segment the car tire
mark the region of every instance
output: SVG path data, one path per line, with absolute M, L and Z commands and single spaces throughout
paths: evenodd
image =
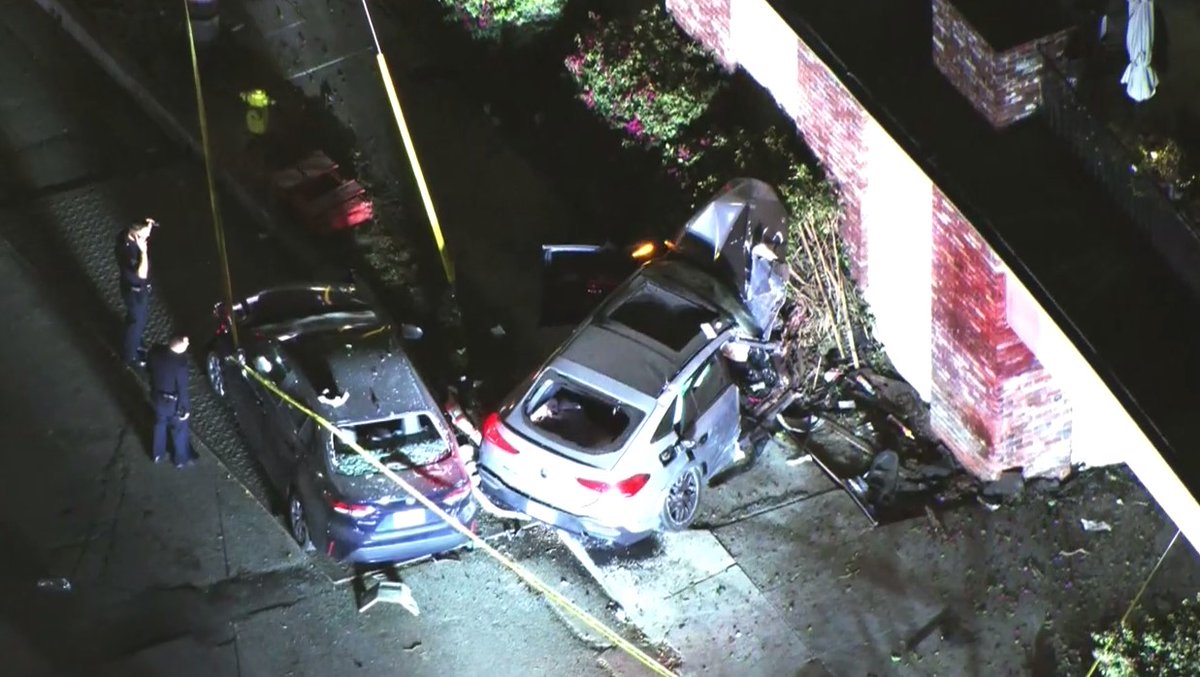
M 315 548 L 307 522 L 307 515 L 298 493 L 294 490 L 289 493 L 286 518 L 289 531 L 294 539 L 305 553 L 315 552 Z
M 224 399 L 226 395 L 225 378 L 222 362 L 222 358 L 214 351 L 210 351 L 207 356 L 205 364 L 207 377 L 210 385 L 213 391 L 219 398 Z
M 703 478 L 699 466 L 689 466 L 669 488 L 664 498 L 661 517 L 664 528 L 669 531 L 682 531 L 688 529 L 698 514 L 698 509 L 703 489 Z

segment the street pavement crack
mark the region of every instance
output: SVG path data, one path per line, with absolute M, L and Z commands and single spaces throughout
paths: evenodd
M 230 574 L 230 568 L 224 518 L 224 512 L 221 501 L 220 488 L 220 483 L 214 480 L 214 490 L 218 520 L 219 531 L 218 538 L 220 539 L 224 565 L 224 574 L 225 578 L 229 578 Z
M 117 541 L 116 536 L 121 514 L 127 493 L 127 483 L 130 473 L 130 467 L 125 458 L 124 454 L 120 453 L 120 445 L 114 453 L 116 470 L 119 475 L 117 479 L 119 484 L 116 504 L 112 511 L 112 517 L 109 525 L 108 544 L 101 565 L 100 574 L 101 578 L 106 575 Z
M 111 477 L 116 467 L 120 462 L 120 452 L 130 428 L 129 424 L 125 424 L 118 432 L 116 441 L 108 458 L 99 475 L 103 478 L 99 503 L 102 506 L 108 497 L 111 484 Z M 82 546 L 70 573 L 69 579 L 74 579 L 78 576 L 79 570 L 93 542 L 97 539 L 102 517 L 100 509 L 92 512 L 87 529 L 87 535 L 81 540 Z M 110 526 L 110 537 L 115 527 L 116 514 L 114 513 L 113 520 L 114 524 Z M 122 479 L 122 495 L 119 503 L 123 502 L 124 484 Z M 108 551 L 111 552 L 112 543 L 110 539 Z M 108 553 L 104 559 L 107 561 Z
M 729 564 L 718 571 L 712 573 L 697 580 L 691 582 L 677 590 L 670 593 L 663 599 L 671 599 L 712 579 L 723 574 L 732 569 L 740 565 L 735 561 Z
M 706 522 L 697 521 L 692 528 L 704 529 L 712 531 L 729 526 L 799 503 L 826 495 L 839 490 L 838 486 L 815 492 L 801 491 L 787 493 L 777 497 L 772 497 L 753 502 L 735 511 L 728 517 L 722 521 Z

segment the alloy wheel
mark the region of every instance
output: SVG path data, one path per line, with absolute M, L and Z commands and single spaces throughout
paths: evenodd
M 214 392 L 220 397 L 225 397 L 225 388 L 224 377 L 221 358 L 216 352 L 210 352 L 207 357 L 206 364 L 206 370 L 209 382 Z
M 293 537 L 306 553 L 315 550 L 309 531 L 303 506 L 298 496 L 294 491 L 289 499 L 288 517 L 290 529 Z
M 666 527 L 672 530 L 682 530 L 687 528 L 695 518 L 697 514 L 701 491 L 701 484 L 700 471 L 696 466 L 686 469 L 670 488 L 664 502 L 663 517 Z

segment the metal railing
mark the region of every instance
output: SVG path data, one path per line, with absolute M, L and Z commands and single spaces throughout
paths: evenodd
M 1169 196 L 1166 188 L 1145 170 L 1139 170 L 1136 153 L 1082 103 L 1062 61 L 1043 51 L 1041 81 L 1042 100 L 1041 115 L 1055 134 L 1064 141 L 1092 175 L 1108 188 L 1110 195 L 1146 234 L 1154 248 L 1165 260 L 1175 275 L 1200 298 L 1200 232 L 1196 223 L 1183 212 Z

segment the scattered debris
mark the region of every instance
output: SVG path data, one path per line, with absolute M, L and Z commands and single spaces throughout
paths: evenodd
M 1082 528 L 1087 532 L 1099 532 L 1104 531 L 1111 532 L 1112 530 L 1111 526 L 1106 522 L 1102 521 L 1095 521 L 1084 518 L 1081 519 Z
M 1059 551 L 1058 555 L 1062 557 L 1071 557 L 1077 555 L 1088 555 L 1091 553 L 1083 548 L 1078 548 L 1071 551 Z
M 945 527 L 937 516 L 932 508 L 927 504 L 923 506 L 928 521 L 931 527 L 936 533 L 941 534 L 945 533 Z
M 490 333 L 493 337 L 500 338 L 505 337 L 506 333 L 505 329 L 499 323 L 490 329 Z
M 60 578 L 44 578 L 37 581 L 37 589 L 53 592 L 72 592 L 72 583 L 66 578 L 58 577 Z
M 1010 499 L 1014 499 L 1021 495 L 1025 484 L 1021 467 L 1003 471 L 997 480 L 987 483 L 983 488 L 981 494 L 985 500 L 1000 502 Z
M 1036 477 L 1028 479 L 1025 486 L 1027 490 L 1035 494 L 1051 494 L 1056 492 L 1061 489 L 1062 483 L 1061 479 L 1050 477 Z
M 410 588 L 404 582 L 384 580 L 376 583 L 365 589 L 360 596 L 358 609 L 361 614 L 379 602 L 399 604 L 414 616 L 420 616 L 419 608 Z
M 422 642 L 416 641 L 411 644 L 404 647 L 404 652 L 410 652 L 414 651 L 422 646 Z
M 1026 560 L 1026 567 L 1035 577 L 1039 579 L 1043 577 L 1044 573 L 1041 568 L 1034 559 L 1031 557 Z
M 318 401 L 330 407 L 335 408 L 342 406 L 349 398 L 349 391 L 344 391 L 338 394 L 328 388 L 324 388 L 317 396 Z

